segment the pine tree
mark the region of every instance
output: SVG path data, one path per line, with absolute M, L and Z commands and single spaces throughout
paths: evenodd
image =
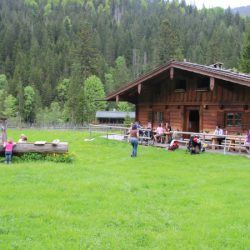
M 96 111 L 100 110 L 104 110 L 106 106 L 106 104 L 104 101 L 105 96 L 104 89 L 103 85 L 101 81 L 97 76 L 93 75 L 91 76 L 85 80 L 84 85 L 84 106 L 82 107 L 84 110 L 84 117 L 85 121 L 90 122 L 94 122 L 95 118 Z
M 174 58 L 175 52 L 178 47 L 177 35 L 176 35 L 175 31 L 171 26 L 169 20 L 164 20 L 161 25 L 160 31 L 158 33 L 157 37 L 154 42 L 154 66 L 158 66 L 165 63 Z

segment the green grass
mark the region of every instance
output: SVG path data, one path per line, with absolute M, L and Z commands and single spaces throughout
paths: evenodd
M 72 164 L 47 162 L 15 162 L 11 165 L 0 164 L 0 249 L 179 249 L 250 249 L 250 161 L 245 157 L 204 153 L 199 155 L 186 154 L 182 149 L 173 152 L 162 149 L 140 146 L 137 158 L 130 158 L 131 147 L 128 143 L 108 140 L 96 136 L 95 141 L 87 142 L 83 141 L 88 135 L 81 132 L 63 131 L 58 132 L 29 130 L 25 131 L 10 130 L 7 134 L 17 140 L 20 133 L 25 133 L 28 137 L 29 141 L 58 139 L 69 142 L 69 151 L 75 155 L 75 160 Z

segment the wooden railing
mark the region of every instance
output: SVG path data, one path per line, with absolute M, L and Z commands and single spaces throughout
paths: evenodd
M 214 150 L 219 149 L 223 149 L 224 153 L 225 154 L 230 151 L 236 151 L 240 153 L 244 151 L 249 153 L 249 150 L 247 145 L 245 144 L 246 136 L 238 135 L 225 135 L 219 136 L 214 134 L 204 133 L 185 132 L 183 131 L 173 131 L 170 133 L 175 133 L 181 135 L 183 138 L 183 135 L 193 136 L 196 135 L 201 139 L 202 143 L 206 143 L 210 149 Z M 219 142 L 220 138 L 222 140 L 221 145 Z M 188 140 L 183 140 L 184 144 Z
M 198 135 L 200 139 L 203 144 L 207 144 L 208 149 L 217 150 L 223 150 L 225 155 L 226 154 L 231 151 L 238 152 L 238 153 L 247 152 L 249 153 L 249 150 L 245 144 L 246 136 L 238 135 L 227 135 L 219 136 L 214 134 L 206 133 L 187 132 L 183 131 L 171 131 L 172 136 L 179 135 L 179 139 L 175 139 L 180 143 L 186 145 L 188 142 L 190 136 Z M 89 127 L 89 132 L 91 136 L 95 132 L 100 132 L 104 134 L 108 139 L 112 136 L 120 136 L 120 138 L 126 139 L 128 133 L 129 127 L 119 126 L 94 125 L 90 124 Z M 224 139 L 220 145 L 219 143 L 219 139 Z

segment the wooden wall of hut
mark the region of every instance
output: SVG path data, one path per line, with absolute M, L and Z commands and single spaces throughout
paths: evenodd
M 148 121 L 152 121 L 155 128 L 160 121 L 156 119 L 157 113 L 160 113 L 163 118 L 162 122 L 170 122 L 172 128 L 188 131 L 189 129 L 188 119 L 187 117 L 191 110 L 197 110 L 199 113 L 199 130 L 213 132 L 216 125 L 220 125 L 226 130 L 232 133 L 245 133 L 250 126 L 250 87 L 245 86 L 221 80 L 215 79 L 214 83 L 214 87 L 211 91 L 209 84 L 210 82 L 210 78 L 186 72 L 183 75 L 183 72 L 176 70 L 174 79 L 165 78 L 143 86 L 141 93 L 138 97 L 137 110 L 137 119 L 143 124 L 147 124 Z M 229 113 L 235 114 L 239 113 L 241 117 L 241 126 L 236 126 L 232 125 L 228 126 L 227 119 Z

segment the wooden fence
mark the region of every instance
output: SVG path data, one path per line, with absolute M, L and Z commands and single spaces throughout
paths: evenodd
M 248 146 L 245 144 L 246 136 L 238 135 L 227 135 L 219 136 L 214 134 L 204 133 L 200 133 L 180 131 L 170 131 L 171 135 L 173 136 L 179 135 L 177 141 L 182 144 L 186 146 L 188 143 L 190 136 L 198 135 L 200 139 L 203 144 L 207 144 L 207 148 L 211 150 L 223 150 L 224 154 L 226 154 L 229 152 L 236 152 L 240 154 L 244 152 L 250 153 Z M 114 138 L 116 137 L 122 139 L 127 139 L 129 127 L 115 126 L 97 125 L 89 124 L 89 130 L 90 136 L 95 132 L 102 133 L 108 138 Z M 219 143 L 220 139 L 222 140 L 221 144 Z

